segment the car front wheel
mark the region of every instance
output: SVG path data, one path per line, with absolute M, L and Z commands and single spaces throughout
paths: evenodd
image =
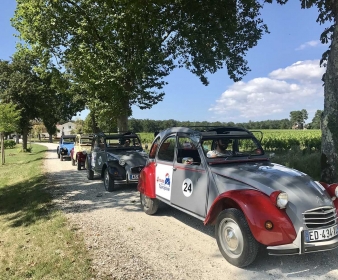
M 111 192 L 114 190 L 114 179 L 110 174 L 108 170 L 108 168 L 106 168 L 104 172 L 104 179 L 103 177 L 104 184 L 106 191 Z
M 159 201 L 155 198 L 151 198 L 147 196 L 142 193 L 140 193 L 140 199 L 142 207 L 145 213 L 149 215 L 152 215 L 156 213 L 158 209 L 159 203 Z
M 233 209 L 227 209 L 223 211 L 219 214 L 217 218 L 215 231 L 217 243 L 220 250 L 224 258 L 230 263 L 235 266 L 240 267 L 244 267 L 250 265 L 255 259 L 257 255 L 259 247 L 259 243 L 256 241 L 251 232 L 248 224 L 244 215 L 240 210 L 232 208 Z

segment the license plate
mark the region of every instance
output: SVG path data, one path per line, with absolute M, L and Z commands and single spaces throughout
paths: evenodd
M 130 174 L 129 177 L 130 180 L 138 180 L 139 176 L 138 174 Z
M 330 239 L 335 236 L 338 235 L 338 229 L 337 225 L 333 226 L 328 228 L 315 230 L 311 230 L 305 231 L 305 236 L 306 242 L 312 242 L 326 240 Z

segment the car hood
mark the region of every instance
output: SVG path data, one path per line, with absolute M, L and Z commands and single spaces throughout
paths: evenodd
M 109 152 L 108 154 L 115 158 L 120 160 L 121 159 L 125 161 L 127 166 L 144 166 L 148 157 L 148 154 L 142 151 L 135 151 L 131 150 L 127 151 L 126 150 L 123 150 L 119 151 Z
M 261 163 L 257 163 L 228 164 L 216 165 L 210 167 L 216 181 L 219 192 L 222 193 L 229 190 L 227 184 L 232 189 L 243 189 L 244 187 L 256 189 L 268 195 L 277 190 L 288 193 L 289 203 L 286 211 L 291 219 L 300 227 L 302 223 L 302 213 L 308 210 L 324 206 L 329 206 L 334 207 L 332 200 L 324 188 L 317 183 L 309 176 L 299 171 L 277 164 L 267 162 Z
M 62 143 L 61 148 L 67 148 L 67 150 L 71 150 L 74 146 L 74 144 L 63 144 Z

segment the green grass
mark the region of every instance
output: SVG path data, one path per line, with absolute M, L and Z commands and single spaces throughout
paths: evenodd
M 21 153 L 21 147 L 6 150 L 6 164 L 0 167 L 0 279 L 91 279 L 90 261 L 82 238 L 68 223 L 63 213 L 56 210 L 53 206 L 51 196 L 47 191 L 48 185 L 45 177 L 42 172 L 42 162 L 46 148 L 42 146 L 33 144 L 31 153 Z
M 319 151 L 313 151 L 305 149 L 306 150 L 302 150 L 298 147 L 292 147 L 290 151 L 276 152 L 274 157 L 270 161 L 284 165 L 288 167 L 296 169 L 303 172 L 307 174 L 316 180 L 320 180 L 321 175 L 321 171 L 320 158 L 321 155 Z M 269 154 L 269 152 L 266 153 Z

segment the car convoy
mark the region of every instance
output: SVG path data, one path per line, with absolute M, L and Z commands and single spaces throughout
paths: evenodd
M 297 170 L 273 163 L 252 131 L 236 127 L 210 127 L 202 129 L 191 127 L 172 127 L 157 133 L 148 154 L 143 150 L 139 136 L 133 133 L 109 134 L 100 133 L 92 136 L 90 149 L 86 150 L 86 161 L 87 179 L 92 180 L 96 174 L 102 178 L 106 191 L 113 191 L 117 184 L 137 183 L 142 208 L 147 215 L 155 215 L 160 203 L 164 203 L 200 220 L 206 225 L 215 225 L 216 240 L 221 253 L 228 262 L 239 267 L 249 266 L 255 259 L 260 247 L 265 247 L 270 255 L 295 255 L 330 250 L 338 247 L 338 222 L 337 218 L 338 200 L 338 184 L 327 184 L 315 181 L 307 175 Z

